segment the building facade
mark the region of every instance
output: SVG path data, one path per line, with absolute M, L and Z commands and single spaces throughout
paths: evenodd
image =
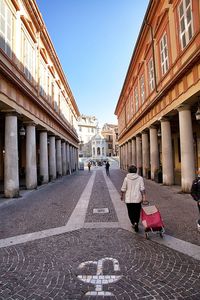
M 105 138 L 99 133 L 99 129 L 98 127 L 98 131 L 96 135 L 92 138 L 90 142 L 92 153 L 92 159 L 95 160 L 104 160 L 106 157 L 106 150 L 107 144 Z
M 104 138 L 105 138 L 107 146 L 106 147 L 106 156 L 117 156 L 118 154 L 118 127 L 117 125 L 105 123 L 102 128 L 101 133 Z
M 83 115 L 82 113 L 82 115 L 78 117 L 77 128 L 77 130 L 79 138 L 79 157 L 91 157 L 92 155 L 91 140 L 97 133 L 98 121 L 96 117 L 95 116 Z
M 0 122 L 0 179 L 5 197 L 15 197 L 19 195 L 20 180 L 24 179 L 26 189 L 34 189 L 39 182 L 44 183 L 76 170 L 78 165 L 78 136 L 75 128 L 77 119 L 80 114 L 76 103 L 65 76 L 58 58 L 35 0 L 0 0 Z
M 150 0 L 133 53 L 121 92 L 116 108 L 115 113 L 118 117 L 119 131 L 120 163 L 122 169 L 126 169 L 131 164 L 136 164 L 138 171 L 148 178 L 155 179 L 160 169 L 162 173 L 162 182 L 167 185 L 180 184 L 183 192 L 188 192 L 195 175 L 195 170 L 200 167 L 200 125 L 198 120 L 199 116 L 200 94 L 200 2 L 196 0 Z

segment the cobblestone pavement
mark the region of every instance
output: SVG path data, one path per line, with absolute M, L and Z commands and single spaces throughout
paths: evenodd
M 140 230 L 141 234 L 137 234 L 130 229 L 126 230 L 121 216 L 127 213 L 123 204 L 117 207 L 113 201 L 118 201 L 117 195 L 112 187 L 112 182 L 118 191 L 126 173 L 111 167 L 110 178 L 106 178 L 104 168 L 95 168 L 92 172 L 82 171 L 75 175 L 65 177 L 53 184 L 47 185 L 36 191 L 25 193 L 22 198 L 9 200 L 1 200 L 0 207 L 0 300 L 13 300 L 30 299 L 34 300 L 67 299 L 111 299 L 115 300 L 142 299 L 156 300 L 163 299 L 200 299 L 200 261 L 182 253 L 160 244 L 153 239 L 147 240 L 143 237 L 141 225 Z M 176 187 L 170 189 L 147 180 L 146 184 L 149 200 L 158 205 L 164 219 L 167 233 L 179 238 L 199 245 L 199 236 L 193 223 L 197 216 L 194 204 L 188 195 L 179 194 Z M 180 223 L 181 214 L 188 209 L 189 216 L 184 218 L 186 224 L 190 224 L 190 235 L 184 234 L 176 223 Z M 82 220 L 81 214 L 85 214 L 84 226 L 77 230 L 67 225 L 76 223 Z M 93 214 L 93 209 L 108 208 L 108 213 Z M 13 245 L 5 245 L 8 238 L 12 239 Z M 50 234 L 44 238 L 41 234 L 42 230 Z M 80 210 L 79 220 L 73 220 L 72 216 L 77 216 Z M 168 213 L 172 206 L 172 214 Z M 19 235 L 24 238 L 22 243 Z M 177 213 L 177 207 L 182 213 Z

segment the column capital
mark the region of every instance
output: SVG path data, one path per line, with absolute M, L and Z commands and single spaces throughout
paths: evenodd
M 25 121 L 22 123 L 26 126 L 32 126 L 36 127 L 36 123 L 35 123 L 32 121 Z
M 148 129 L 143 129 L 145 130 L 142 130 L 141 134 L 148 134 L 149 129 L 148 131 Z
M 188 104 L 182 104 L 176 108 L 178 109 L 177 110 L 178 112 L 186 110 L 190 110 L 191 108 L 192 107 Z
M 149 126 L 149 129 L 157 129 L 157 127 L 156 126 L 152 124 L 152 125 Z
M 160 121 L 161 122 L 169 122 L 170 121 L 169 117 L 165 117 L 165 116 L 161 118 Z
M 5 109 L 7 110 L 2 110 L 0 111 L 6 114 L 6 116 L 19 116 L 19 114 L 16 110 L 12 109 Z

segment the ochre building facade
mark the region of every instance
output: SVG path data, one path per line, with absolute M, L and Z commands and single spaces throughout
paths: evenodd
M 0 173 L 1 191 L 7 197 L 15 197 L 19 195 L 20 184 L 24 184 L 27 189 L 36 188 L 38 184 L 46 183 L 59 177 L 76 171 L 78 166 L 78 137 L 75 128 L 77 119 L 80 114 L 78 108 L 63 71 L 35 0 L 0 0 Z
M 153 0 L 149 3 L 133 53 L 121 92 L 115 112 L 118 118 L 120 155 L 120 162 L 121 168 L 126 170 L 130 164 L 135 164 L 140 174 L 153 180 L 157 179 L 157 174 L 162 173 L 162 181 L 164 185 L 180 184 L 183 192 L 190 191 L 191 183 L 195 176 L 196 169 L 200 167 L 200 125 L 199 121 L 200 103 L 200 2 L 196 0 Z

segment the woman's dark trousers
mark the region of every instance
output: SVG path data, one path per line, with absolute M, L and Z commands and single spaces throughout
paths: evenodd
M 138 224 L 140 219 L 141 205 L 141 203 L 126 203 L 127 207 L 128 213 L 129 218 L 133 226 L 136 222 Z

